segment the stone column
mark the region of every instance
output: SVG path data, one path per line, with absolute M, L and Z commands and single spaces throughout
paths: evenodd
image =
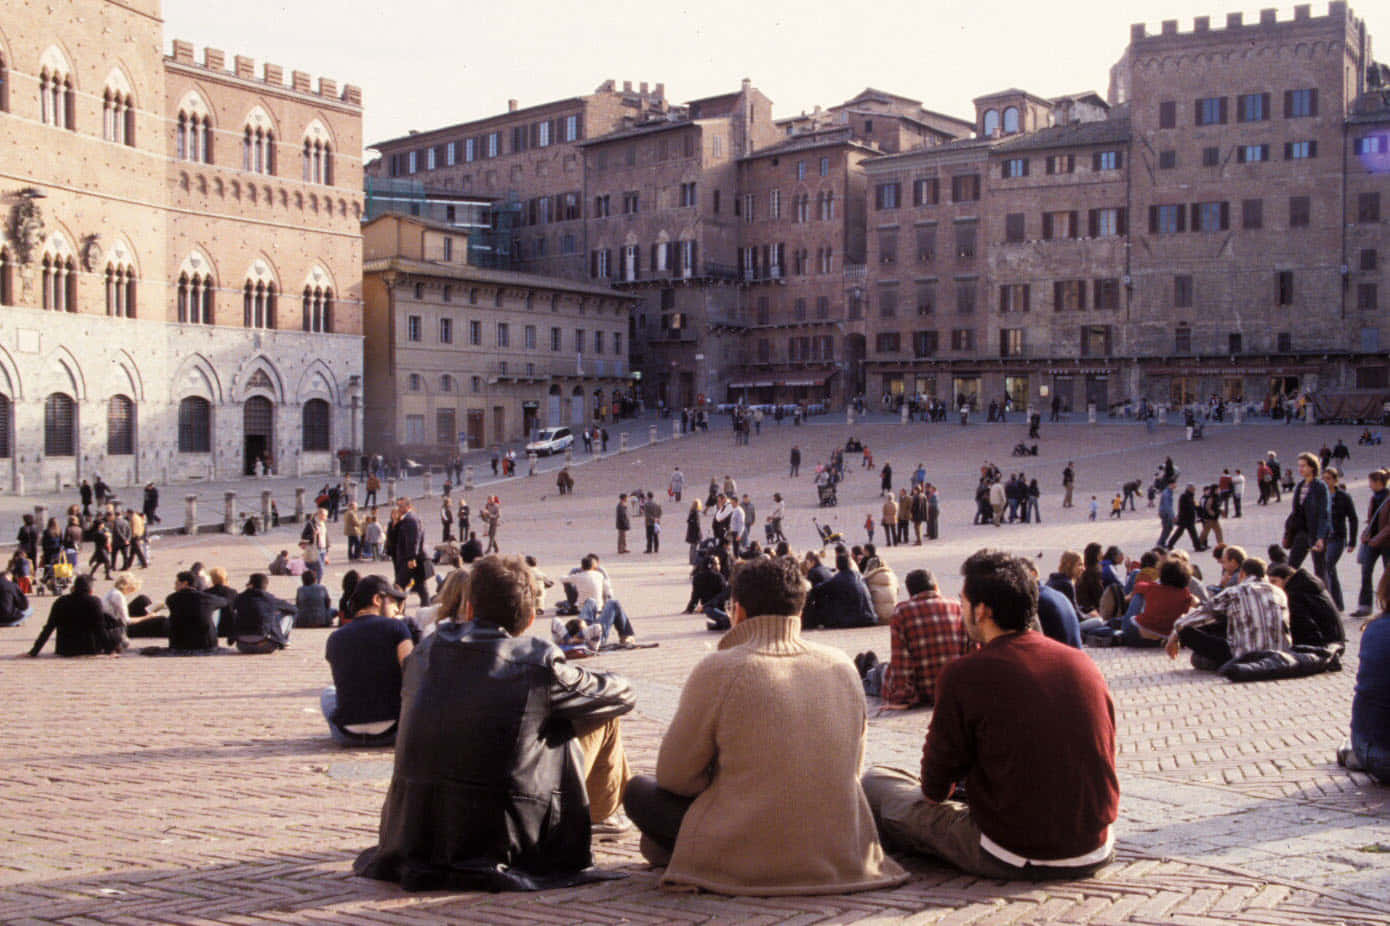
M 573 464 L 573 445 L 571 442 L 571 445 L 567 446 L 565 452 L 565 457 L 566 465 Z
M 198 495 L 190 494 L 185 496 L 186 507 L 185 514 L 185 522 L 184 533 L 188 535 L 195 535 L 197 532 L 197 505 Z
M 855 424 L 855 416 L 852 404 L 846 406 L 846 424 L 852 426 Z
M 272 514 L 271 510 L 272 494 L 271 490 L 262 490 L 261 495 L 261 508 L 262 530 L 269 530 L 272 524 Z
M 1095 425 L 1097 420 L 1097 412 L 1095 403 L 1088 403 L 1087 409 L 1088 417 L 1088 424 Z
M 389 505 L 395 505 L 397 494 L 397 481 L 395 478 L 387 479 L 387 499 Z
M 427 468 L 424 473 L 423 478 L 423 490 L 422 495 L 426 497 L 430 496 L 432 492 L 432 472 Z
M 538 456 L 535 452 L 527 452 L 528 470 L 527 476 L 535 476 Z
M 678 440 L 683 436 L 682 434 L 679 420 L 674 420 L 672 423 L 672 440 Z
M 619 434 L 619 453 L 626 453 L 629 448 L 629 434 L 625 431 Z
M 469 492 L 475 488 L 475 469 L 473 465 L 466 465 L 464 469 L 464 489 Z
M 294 518 L 295 522 L 302 522 L 305 518 L 305 499 L 306 491 L 304 487 L 296 487 L 294 499 Z
M 649 435 L 649 444 L 653 444 L 657 443 L 657 426 L 654 424 L 649 426 L 648 437 Z
M 54 474 L 54 491 L 57 495 L 62 493 L 62 478 L 61 474 Z
M 1239 403 L 1235 405 L 1234 416 L 1234 424 L 1239 425 L 1243 424 L 1243 403 Z
M 25 477 L 23 471 L 16 471 L 14 483 L 14 491 L 16 495 L 24 496 L 25 492 Z
M 900 424 L 907 425 L 909 418 L 909 406 L 905 401 L 900 410 Z
M 1160 405 L 1157 414 L 1159 425 L 1167 425 L 1167 405 Z
M 237 493 L 233 491 L 227 491 L 224 493 L 225 503 L 225 507 L 223 527 L 224 533 L 232 534 L 236 532 L 236 505 Z

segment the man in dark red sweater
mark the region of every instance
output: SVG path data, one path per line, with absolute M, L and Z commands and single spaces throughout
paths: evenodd
M 982 647 L 945 665 L 937 681 L 936 704 L 925 744 L 920 779 L 904 771 L 876 766 L 864 774 L 863 786 L 886 846 L 938 857 L 971 874 L 1002 879 L 1086 878 L 1113 860 L 1113 824 L 1117 817 L 1119 790 L 1114 766 L 1115 734 L 1113 705 L 1104 678 L 1087 655 L 1028 628 L 1038 602 L 1036 581 L 1020 559 L 998 551 L 981 550 L 963 564 L 962 612 L 967 631 Z M 963 780 L 966 797 L 950 799 Z

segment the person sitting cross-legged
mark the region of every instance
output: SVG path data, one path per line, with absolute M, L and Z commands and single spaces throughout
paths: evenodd
M 598 557 L 591 553 L 581 559 L 580 567 L 566 576 L 565 581 L 576 589 L 581 618 L 588 624 L 597 624 L 602 627 L 602 643 L 607 643 L 610 631 L 616 627 L 621 645 L 631 643 L 635 638 L 635 632 L 627 613 L 613 593 L 609 577 L 599 564 Z
M 961 606 L 966 629 L 982 648 L 946 664 L 938 678 L 935 707 L 925 742 L 921 778 L 897 769 L 874 767 L 863 776 L 863 788 L 888 848 L 935 856 L 972 875 L 1009 880 L 1087 877 L 1111 862 L 1119 796 L 1115 765 L 1114 707 L 1104 678 L 1087 654 L 1030 629 L 1036 608 L 1037 582 L 1022 560 L 999 551 L 981 550 L 964 561 Z M 963 780 L 967 803 L 952 798 Z
M 535 617 L 533 575 L 520 555 L 493 555 L 475 562 L 469 577 L 464 621 L 445 621 L 412 652 L 405 665 L 393 775 L 381 816 L 378 845 L 360 854 L 353 868 L 359 876 L 400 883 L 406 890 L 530 890 L 571 885 L 605 877 L 592 870 L 591 835 L 632 828 L 618 810 L 629 772 L 618 721 L 635 706 L 635 693 L 622 677 L 569 664 L 557 646 L 527 633 Z
M 252 573 L 247 588 L 238 595 L 233 603 L 232 633 L 229 640 L 242 654 L 270 654 L 288 646 L 290 630 L 293 626 L 295 606 L 271 594 L 268 590 L 268 577 L 263 573 Z
M 896 606 L 890 619 L 891 653 L 889 662 L 864 665 L 866 694 L 882 696 L 884 709 L 901 709 L 932 703 L 939 673 L 946 664 L 969 651 L 972 645 L 962 622 L 960 602 L 940 595 L 935 576 L 928 569 L 915 569 L 906 574 L 905 582 L 910 599 Z
M 52 634 L 57 633 L 56 648 L 57 656 L 71 657 L 119 653 L 120 634 L 107 626 L 101 600 L 91 592 L 92 579 L 79 573 L 74 579 L 70 591 L 54 601 L 47 620 L 38 637 L 28 653 L 29 657 L 37 657 Z
M 294 626 L 310 628 L 331 627 L 337 614 L 328 591 L 321 581 L 321 576 L 312 569 L 307 569 L 301 576 L 301 587 L 296 591 Z
M 196 587 L 196 575 L 190 571 L 182 571 L 177 574 L 175 591 L 165 598 L 168 614 L 165 620 L 170 650 L 181 652 L 215 651 L 218 647 L 218 630 L 216 616 L 225 603 L 223 596 L 213 591 L 199 591 Z
M 808 642 L 801 636 L 799 615 L 807 589 L 794 558 L 765 557 L 739 563 L 733 577 L 732 628 L 691 672 L 659 751 L 655 776 L 634 776 L 623 800 L 629 816 L 642 832 L 641 849 L 648 861 L 667 867 L 659 882 L 664 888 L 762 896 L 850 892 L 895 886 L 907 879 L 904 871 L 883 853 L 858 778 L 866 735 L 866 702 L 854 668 L 842 651 Z
M 1289 651 L 1292 647 L 1288 601 L 1284 591 L 1267 581 L 1265 562 L 1257 557 L 1248 557 L 1241 564 L 1242 581 L 1223 590 L 1176 621 L 1165 643 L 1165 651 L 1174 659 L 1183 645 L 1194 651 L 1191 661 L 1194 668 L 1214 671 L 1230 660 L 1252 652 Z
M 411 630 L 398 616 L 406 594 L 380 575 L 367 575 L 356 584 L 351 601 L 352 619 L 328 636 L 325 653 L 335 683 L 321 695 L 321 707 L 334 742 L 344 746 L 385 746 L 394 744 L 401 705 L 402 667 L 413 648 Z

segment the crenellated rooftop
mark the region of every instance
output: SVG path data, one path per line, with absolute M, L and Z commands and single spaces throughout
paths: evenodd
M 262 64 L 261 75 L 257 76 L 254 58 L 235 54 L 231 70 L 227 69 L 226 54 L 220 49 L 205 47 L 201 64 L 195 59 L 194 44 L 186 40 L 174 39 L 172 45 L 171 60 L 181 65 L 207 70 L 225 76 L 229 75 L 245 81 L 258 82 L 279 89 L 312 97 L 316 97 L 360 108 L 362 104 L 361 88 L 351 84 L 343 85 L 340 92 L 336 81 L 322 77 L 318 78 L 316 87 L 311 76 L 305 71 L 291 70 L 289 84 L 285 80 L 285 72 L 281 66 L 267 62 Z
M 1149 40 L 1210 35 L 1229 39 L 1232 33 L 1292 24 L 1324 24 L 1335 21 L 1345 21 L 1348 28 L 1356 28 L 1360 23 L 1349 12 L 1345 0 L 1332 0 L 1328 4 L 1326 16 L 1313 17 L 1311 4 L 1300 4 L 1292 7 L 1292 17 L 1280 18 L 1280 11 L 1276 8 L 1260 9 L 1257 21 L 1246 22 L 1242 12 L 1226 13 L 1223 26 L 1213 27 L 1213 16 L 1195 16 L 1190 30 L 1180 30 L 1177 19 L 1162 21 L 1157 33 L 1150 31 L 1147 23 L 1136 23 L 1131 26 L 1131 44 Z

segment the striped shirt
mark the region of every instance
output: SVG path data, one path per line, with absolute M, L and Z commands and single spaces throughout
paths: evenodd
M 1176 621 L 1173 630 L 1174 635 L 1184 628 L 1201 626 L 1224 618 L 1226 622 L 1226 637 L 1234 659 L 1252 652 L 1269 651 L 1289 651 L 1292 647 L 1288 601 L 1284 591 L 1263 579 L 1249 579 L 1223 590 Z

